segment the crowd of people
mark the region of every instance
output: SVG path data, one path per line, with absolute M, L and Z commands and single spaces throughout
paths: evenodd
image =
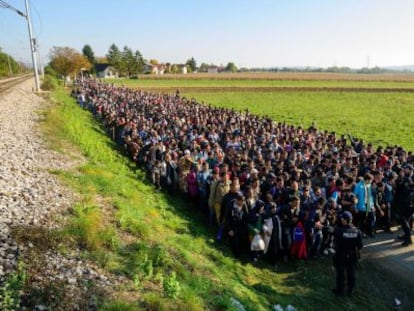
M 174 95 L 150 93 L 107 84 L 93 79 L 78 81 L 78 87 L 73 93 L 80 105 L 101 119 L 112 138 L 127 151 L 130 157 L 141 167 L 146 169 L 154 186 L 174 194 L 182 194 L 188 197 L 195 207 L 206 213 L 206 221 L 217 228 L 216 240 L 227 241 L 236 257 L 247 255 L 254 261 L 265 257 L 272 262 L 294 258 L 312 258 L 335 253 L 334 237 L 335 227 L 341 224 L 341 215 L 352 215 L 355 224 L 362 232 L 364 237 L 373 237 L 379 229 L 388 232 L 395 221 L 400 222 L 404 233 L 401 237 L 403 247 L 412 244 L 411 234 L 413 214 L 414 156 L 399 146 L 375 147 L 363 140 L 318 129 L 314 122 L 309 128 L 292 126 L 250 113 L 215 107 L 180 96 L 179 90 Z

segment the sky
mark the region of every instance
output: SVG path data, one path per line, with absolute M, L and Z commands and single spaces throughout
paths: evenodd
M 85 44 L 89 44 L 97 57 L 106 55 L 111 44 L 116 44 L 121 50 L 126 45 L 134 51 L 139 50 L 145 59 L 156 59 L 161 62 L 184 63 L 193 56 L 198 66 L 202 63 L 221 65 L 233 62 L 239 67 L 255 68 L 262 67 L 289 67 L 308 66 L 315 67 L 346 66 L 354 68 L 381 66 L 414 65 L 414 0 L 212 0 L 29 0 L 34 36 L 38 42 L 42 63 L 48 62 L 48 56 L 53 46 L 74 48 L 80 52 Z M 27 24 L 25 19 L 11 10 L 0 7 L 0 48 L 19 61 L 30 63 L 31 59 Z M 25 0 L 3 0 L 22 11 L 25 12 Z

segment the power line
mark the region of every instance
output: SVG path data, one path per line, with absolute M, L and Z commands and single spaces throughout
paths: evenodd
M 37 17 L 38 21 L 38 29 L 36 30 L 35 37 L 39 39 L 43 31 L 43 25 L 41 16 L 34 2 L 29 0 L 29 2 L 31 10 L 31 15 L 33 15 L 32 13 L 33 9 Z M 36 22 L 35 25 L 37 24 Z
M 2 0 L 0 0 L 0 7 L 7 8 L 12 10 L 15 11 L 15 12 L 23 17 L 27 18 L 27 15 L 22 12 L 16 8 Z
M 29 11 L 29 5 L 28 0 L 25 0 L 26 14 L 9 4 L 3 0 L 0 0 L 0 7 L 5 8 L 7 8 L 15 12 L 26 19 L 28 27 L 29 36 L 31 52 L 33 66 L 35 82 L 36 91 L 40 91 L 40 87 L 38 71 L 36 55 L 37 47 L 36 39 L 32 37 L 32 29 L 30 16 Z

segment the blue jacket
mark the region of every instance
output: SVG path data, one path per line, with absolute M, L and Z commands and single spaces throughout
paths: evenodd
M 356 208 L 358 211 L 367 212 L 371 211 L 371 210 L 374 206 L 374 198 L 371 186 L 371 184 L 365 185 L 365 183 L 363 180 L 356 184 L 353 191 L 358 201 L 356 205 Z M 366 185 L 367 191 L 368 197 L 366 201 L 365 197 L 366 193 L 365 188 Z M 367 201 L 367 206 L 366 206 L 365 202 Z M 368 211 L 367 211 L 367 207 L 368 205 Z

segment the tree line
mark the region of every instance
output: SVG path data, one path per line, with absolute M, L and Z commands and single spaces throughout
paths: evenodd
M 162 66 L 165 73 L 180 73 L 179 66 L 186 66 L 187 72 L 207 72 L 209 67 L 213 67 L 220 68 L 222 71 L 235 72 L 239 69 L 233 62 L 229 62 L 226 66 L 216 66 L 212 64 L 202 63 L 199 68 L 196 61 L 193 56 L 183 64 L 172 64 L 168 62 L 164 64 L 160 64 L 158 60 L 154 59 L 146 60 L 139 50 L 133 51 L 130 47 L 126 46 L 121 50 L 116 44 L 111 44 L 105 57 L 96 57 L 92 47 L 87 43 L 83 48 L 81 53 L 70 47 L 53 47 L 50 52 L 50 62 L 46 69 L 46 72 L 62 77 L 73 76 L 83 71 L 87 71 L 93 74 L 95 73 L 95 66 L 98 64 L 107 64 L 116 69 L 119 75 L 128 78 L 136 76 L 139 74 L 148 73 L 148 66 Z
M 5 77 L 12 76 L 17 74 L 24 73 L 28 71 L 28 69 L 26 65 L 20 62 L 17 62 L 13 57 L 6 53 L 4 53 L 0 46 L 0 77 Z

